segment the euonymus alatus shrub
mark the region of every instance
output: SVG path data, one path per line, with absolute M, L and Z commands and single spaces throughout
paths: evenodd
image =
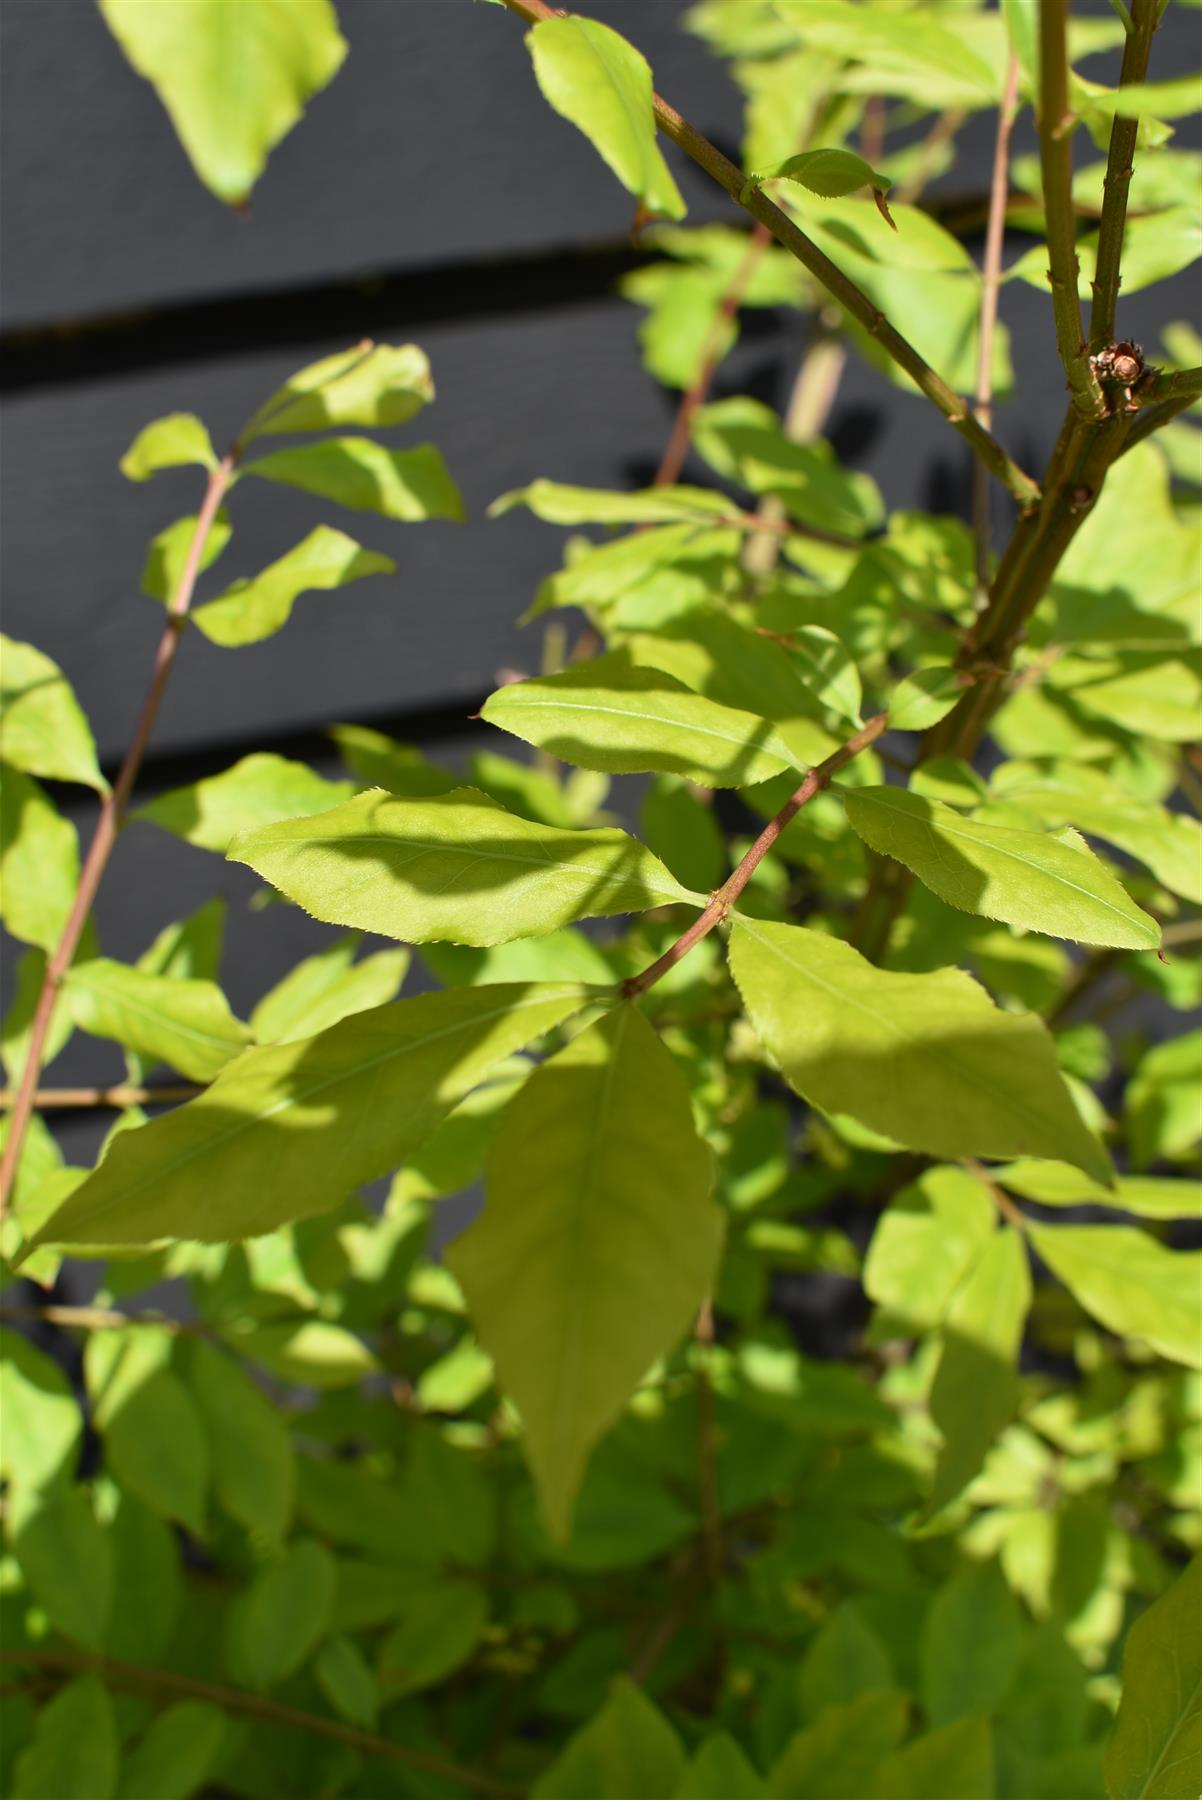
M 12 1274 L 3 1305 L 3 1790 L 20 1800 L 508 1794 L 592 1800 L 1197 1800 L 1202 1632 L 1198 1032 L 1200 859 L 1197 335 L 1183 323 L 1145 352 L 1122 337 L 1124 295 L 1183 268 L 1197 252 L 1200 157 L 1172 141 L 1197 82 L 1156 66 L 1154 0 L 1071 20 L 1063 2 L 904 7 L 836 0 L 704 0 L 689 15 L 747 98 L 740 168 L 655 95 L 642 56 L 606 25 L 507 0 L 513 21 L 462 6 L 462 32 L 528 28 L 535 82 L 629 189 L 650 257 L 626 282 L 650 373 L 683 396 L 656 483 L 629 494 L 536 479 L 492 509 L 522 506 L 571 534 L 529 608 L 533 675 L 490 696 L 478 755 L 455 773 L 362 726 L 335 728 L 344 780 L 267 752 L 143 805 L 134 786 L 161 692 L 194 629 L 232 651 L 283 629 L 299 597 L 404 567 L 406 524 L 462 515 L 453 475 L 410 427 L 434 393 L 420 349 L 365 343 L 299 371 L 219 454 L 191 414 L 149 424 L 122 463 L 131 480 L 195 464 L 198 508 L 153 539 L 142 584 L 166 614 L 147 702 L 110 788 L 69 678 L 31 644 L 5 647 L 3 922 L 24 947 L 6 1017 L 5 1254 Z M 234 201 L 346 51 L 327 0 L 196 0 L 169 8 L 102 0 L 132 64 L 155 84 L 202 179 Z M 223 908 L 203 895 L 130 965 L 105 956 L 89 911 L 124 829 L 169 832 L 254 870 L 271 896 L 329 923 L 329 942 L 237 1018 L 219 985 Z M 897 510 L 822 437 L 849 355 L 942 412 L 978 468 L 973 522 Z M 1045 468 L 1020 466 L 991 428 L 1023 417 L 998 295 L 1014 279 L 1042 289 L 1065 380 L 1065 422 Z M 65 1167 L 48 1126 L 56 1056 L 74 1031 L 122 1046 L 128 1078 L 93 1095 L 116 1119 L 95 1169 Z M 799 369 L 786 414 L 712 386 L 747 306 L 797 309 Z M 927 201 L 979 113 L 997 117 L 983 263 Z M 812 1277 L 868 1300 L 842 1362 L 801 1353 L 781 1293 Z M 237 569 L 237 518 L 282 483 L 313 496 L 313 530 L 269 569 Z M 659 130 L 730 192 L 726 222 L 692 228 Z M 440 1257 L 427 1251 L 440 1200 L 484 1178 L 484 1212 Z M 84 855 L 44 782 L 97 789 L 97 831 Z M 102 1288 L 88 1308 L 53 1304 L 61 1258 L 94 1258 Z M 83 1352 L 79 1388 L 33 1343 L 31 1317 Z M 637 830 L 605 810 L 616 774 L 644 776 Z M 1011 154 L 1011 127 L 1031 109 L 1040 153 Z M 364 546 L 327 519 L 372 514 Z M 174 1317 L 138 1296 L 174 1280 Z M 382 1213 L 361 1194 L 391 1176 Z

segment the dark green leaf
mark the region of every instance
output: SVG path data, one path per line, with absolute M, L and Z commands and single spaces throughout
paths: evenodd
M 200 1339 L 191 1346 L 189 1369 L 190 1385 L 207 1431 L 215 1492 L 227 1511 L 268 1543 L 279 1543 L 287 1532 L 294 1502 L 295 1466 L 289 1431 L 280 1414 L 237 1363 Z
M 267 1565 L 237 1599 L 231 1610 L 227 1643 L 227 1659 L 234 1678 L 254 1689 L 268 1689 L 302 1667 L 327 1631 L 332 1614 L 336 1577 L 334 1559 L 316 1542 L 306 1539 L 293 1542 L 277 1560 Z
M 11 1507 L 10 1525 L 14 1552 L 34 1598 L 44 1608 L 53 1627 L 84 1648 L 95 1651 L 103 1647 L 114 1594 L 114 1563 L 110 1538 L 96 1520 L 89 1490 L 81 1486 L 57 1486 L 39 1495 L 25 1490 L 19 1506 Z
M 609 1800 L 616 1796 L 672 1796 L 685 1771 L 685 1756 L 675 1732 L 648 1698 L 625 1677 L 616 1683 L 601 1711 L 571 1739 L 564 1751 L 533 1788 L 533 1800 Z
M 601 1020 L 535 1073 L 506 1112 L 489 1152 L 486 1212 L 447 1253 L 483 1346 L 494 1357 L 498 1378 L 522 1414 L 527 1452 L 551 1530 L 566 1538 L 574 1499 L 590 1452 L 621 1411 L 639 1379 L 684 1334 L 713 1281 L 722 1235 L 721 1215 L 710 1199 L 712 1155 L 696 1133 L 684 1077 L 641 1015 L 628 1004 Z
M 10 1800 L 113 1800 L 117 1781 L 119 1750 L 117 1731 L 109 1699 L 98 1677 L 89 1673 L 64 1687 L 39 1713 L 34 1738 L 18 1759 Z
M 941 1727 L 972 1715 L 995 1713 L 1005 1701 L 1017 1674 L 1022 1643 L 1022 1620 L 1017 1604 L 996 1561 L 965 1566 L 940 1588 L 927 1612 L 922 1637 L 922 1700 L 930 1724 Z
M 1195 1800 L 1202 1778 L 1202 1639 L 1197 1628 L 1202 1605 L 1202 1557 L 1196 1556 L 1170 1589 L 1138 1618 L 1128 1634 L 1123 1655 L 1123 1695 L 1105 1755 L 1105 1778 L 1109 1800 Z
M 182 1701 L 157 1714 L 140 1741 L 124 1762 L 116 1800 L 187 1800 L 206 1787 L 215 1773 L 227 1741 L 227 1719 L 215 1706 L 196 1701 Z

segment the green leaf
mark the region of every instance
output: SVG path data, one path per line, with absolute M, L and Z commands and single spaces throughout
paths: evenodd
M 1091 944 L 1140 949 L 1159 947 L 1160 926 L 1136 905 L 1075 831 L 1051 835 L 979 823 L 936 801 L 891 786 L 839 790 L 852 826 L 870 847 L 903 863 L 943 900 L 960 909 L 1026 929 Z
M 806 685 L 820 706 L 836 713 L 856 726 L 862 723 L 861 706 L 862 696 L 859 674 L 841 640 L 823 626 L 805 625 L 796 629 L 789 638 L 792 657 L 803 668 Z
M 169 1707 L 155 1716 L 139 1743 L 125 1759 L 116 1800 L 187 1800 L 206 1787 L 214 1776 L 227 1742 L 226 1717 L 214 1706 L 196 1701 L 183 1701 Z
M 367 727 L 343 724 L 332 726 L 329 735 L 334 739 L 346 766 L 366 784 L 383 787 L 396 794 L 416 797 L 447 792 L 459 784 L 459 777 L 427 760 L 420 750 Z
M 185 565 L 196 534 L 198 518 L 194 515 L 179 519 L 163 530 L 151 541 L 141 575 L 141 589 L 148 596 L 165 604 L 173 599 L 179 587 Z M 203 542 L 198 571 L 202 574 L 220 557 L 232 535 L 232 527 L 227 510 L 220 508 L 217 513 Z
M 84 1675 L 62 1689 L 38 1714 L 34 1737 L 17 1762 L 10 1800 L 99 1800 L 113 1800 L 117 1781 L 119 1749 L 117 1730 L 108 1696 L 97 1675 Z
M 876 1769 L 904 1736 L 909 1704 L 902 1693 L 868 1693 L 845 1705 L 834 1707 L 790 1740 L 769 1775 L 767 1787 L 774 1800 L 842 1800 L 863 1800 L 871 1791 Z
M 1031 1298 L 1031 1281 L 1025 1246 L 1016 1231 L 1006 1226 L 991 1237 L 949 1307 L 943 1334 L 943 1345 L 930 1396 L 931 1418 L 944 1438 L 926 1511 L 932 1515 L 957 1496 L 978 1472 L 999 1431 L 1012 1419 L 1018 1400 L 1017 1358 Z
M 1137 1618 L 1127 1636 L 1123 1656 L 1123 1690 L 1117 1717 L 1105 1753 L 1105 1776 L 1108 1800 L 1194 1800 L 1202 1782 L 1202 1639 L 1196 1627 L 1202 1606 L 1202 1557 L 1195 1557 L 1174 1584 Z
M 1159 1158 L 1177 1159 L 1190 1153 L 1202 1135 L 1202 1117 L 1198 1104 L 1197 1076 L 1202 1056 L 1202 1031 L 1195 1031 L 1154 1046 L 1143 1056 L 1124 1096 L 1126 1129 L 1133 1162 L 1138 1169 Z
M 879 1769 L 872 1792 L 872 1800 L 992 1800 L 995 1793 L 993 1751 L 989 1719 L 982 1717 L 960 1719 L 917 1739 L 889 1757 Z
M 868 477 L 841 466 L 829 444 L 821 440 L 799 445 L 788 436 L 779 417 L 769 406 L 743 395 L 699 406 L 692 420 L 693 446 L 721 476 L 758 494 L 777 494 L 790 516 L 815 527 L 856 537 L 883 523 L 884 509 L 876 484 Z
M 488 1621 L 489 1609 L 486 1593 L 477 1582 L 447 1580 L 433 1584 L 424 1592 L 416 1594 L 404 1609 L 404 1616 L 379 1647 L 377 1679 L 385 1701 L 435 1685 L 470 1658 Z
M 542 478 L 499 497 L 488 507 L 489 518 L 500 517 L 519 506 L 525 506 L 540 519 L 557 525 L 606 524 L 652 525 L 685 522 L 707 527 L 717 520 L 741 522 L 737 509 L 726 496 L 700 487 L 664 486 L 629 492 L 565 485 Z M 754 528 L 755 520 L 747 516 L 746 529 Z M 639 554 L 632 546 L 628 554 Z
M 136 968 L 148 974 L 174 978 L 216 981 L 219 969 L 227 908 L 224 898 L 216 897 L 201 906 L 185 919 L 165 926 L 137 961 Z
M 235 205 L 245 201 L 264 168 L 269 152 L 297 123 L 307 101 L 333 78 L 347 51 L 331 0 L 292 0 L 282 8 L 271 0 L 241 0 L 233 9 L 223 0 L 191 0 L 184 6 L 148 7 L 139 0 L 101 0 L 101 13 L 132 66 L 154 86 L 200 179 L 222 200 Z
M 864 1291 L 885 1311 L 886 1318 L 873 1329 L 878 1340 L 887 1334 L 918 1336 L 938 1325 L 968 1268 L 995 1228 L 996 1211 L 982 1183 L 955 1167 L 929 1169 L 895 1196 L 876 1227 L 863 1270 Z
M 240 436 L 244 444 L 261 435 L 307 432 L 346 426 L 380 429 L 404 424 L 434 399 L 434 387 L 426 354 L 414 344 L 393 345 L 365 342 L 347 351 L 335 353 L 299 370 L 263 404 Z
M 368 438 L 342 437 L 272 453 L 244 465 L 245 472 L 334 501 L 350 509 L 373 512 L 389 518 L 410 522 L 432 519 L 462 520 L 465 516 L 462 499 L 436 448 L 428 444 L 394 451 Z
M 1144 1341 L 1163 1356 L 1202 1369 L 1202 1342 L 1198 1322 L 1198 1299 L 1202 1277 L 1202 1250 L 1172 1250 L 1141 1230 L 1123 1225 L 1028 1227 L 1036 1250 L 1084 1308 L 1116 1334 Z
M 1202 1219 L 1202 1182 L 1189 1179 L 1119 1175 L 1111 1190 L 1090 1181 L 1080 1171 L 1062 1163 L 1024 1160 L 991 1170 L 991 1177 L 1011 1192 L 1046 1206 L 1100 1205 L 1152 1219 Z
M 248 1529 L 275 1545 L 287 1534 L 294 1502 L 295 1466 L 290 1434 L 278 1410 L 232 1359 L 200 1339 L 191 1346 L 189 1369 L 190 1386 L 207 1430 L 215 1491 L 224 1508 Z
M 1122 117 L 1152 116 L 1157 119 L 1177 118 L 1202 111 L 1202 73 L 1194 72 L 1164 81 L 1126 84 L 1109 94 L 1092 96 L 1092 103 L 1100 109 Z
M 60 814 L 36 780 L 7 766 L 0 770 L 0 917 L 13 936 L 50 953 L 57 946 L 74 900 L 79 876 L 78 840 L 74 827 Z
M 317 1034 L 346 1017 L 394 999 L 410 964 L 407 951 L 381 951 L 356 964 L 354 959 L 360 940 L 357 934 L 347 934 L 321 951 L 295 965 L 284 978 L 259 1001 L 251 1015 L 250 1027 L 258 1042 L 285 1042 Z
M 219 465 L 206 426 L 193 414 L 173 413 L 151 423 L 141 430 L 119 464 L 122 473 L 131 481 L 140 482 L 147 480 L 160 469 L 189 465 L 199 465 L 212 471 Z
M 237 580 L 221 595 L 192 610 L 191 619 L 207 638 L 223 647 L 236 647 L 260 641 L 275 634 L 288 622 L 295 600 L 302 592 L 337 589 L 369 575 L 394 573 L 396 565 L 389 557 L 366 550 L 342 532 L 320 525 L 301 544 L 253 578 Z
M 205 1505 L 210 1473 L 208 1441 L 197 1408 L 182 1381 L 168 1368 L 160 1366 L 119 1399 L 102 1425 L 106 1458 L 113 1476 L 160 1517 L 183 1524 L 195 1537 L 205 1537 Z M 120 1136 L 113 1149 L 140 1136 L 136 1131 Z
M 892 690 L 888 703 L 890 729 L 909 731 L 924 731 L 947 715 L 962 696 L 967 684 L 962 672 L 948 665 L 935 665 L 915 670 Z
M 253 753 L 220 774 L 165 793 L 137 809 L 132 817 L 157 825 L 198 846 L 224 854 L 235 835 L 283 820 L 322 812 L 351 796 L 352 783 L 328 781 L 304 764 L 270 753 Z
M 104 1649 L 109 1654 L 134 1663 L 154 1665 L 164 1656 L 176 1628 L 184 1596 L 178 1541 L 174 1530 L 130 1493 L 113 1488 L 108 1532 L 115 1560 L 114 1591 L 120 1602 L 112 1608 Z
M 615 1683 L 603 1707 L 572 1739 L 532 1790 L 533 1800 L 611 1800 L 617 1796 L 667 1796 L 673 1794 L 685 1771 L 686 1758 L 675 1732 L 650 1700 L 624 1676 Z
M 591 1450 L 619 1416 L 641 1376 L 685 1334 L 714 1277 L 722 1236 L 722 1215 L 709 1199 L 713 1158 L 695 1131 L 685 1078 L 642 1015 L 627 1004 L 582 1033 L 533 1075 L 506 1111 L 490 1148 L 484 1215 L 447 1252 L 482 1345 L 494 1360 L 499 1381 L 522 1413 L 527 1451 L 550 1529 L 566 1538 L 575 1497 Z
M 94 1516 L 89 1490 L 81 1486 L 58 1486 L 40 1494 L 25 1489 L 19 1505 L 11 1508 L 11 1544 L 34 1598 L 44 1609 L 53 1627 L 86 1649 L 97 1651 L 103 1648 L 114 1594 L 114 1564 L 111 1541 Z
M 577 16 L 539 21 L 526 39 L 541 92 L 554 110 L 581 130 L 624 186 L 648 213 L 675 219 L 685 216 L 686 206 L 657 145 L 651 70 L 643 56 L 616 31 L 595 21 Z
M 167 1236 L 218 1242 L 251 1237 L 334 1205 L 350 1191 L 395 1167 L 495 1065 L 581 1008 L 589 994 L 577 983 L 439 992 L 357 1013 L 308 1041 L 250 1049 L 195 1100 L 115 1140 L 103 1162 L 42 1227 L 39 1241 L 143 1243 Z
M 230 1612 L 226 1659 L 236 1680 L 257 1691 L 271 1688 L 303 1666 L 330 1626 L 337 1575 L 333 1558 L 316 1542 L 307 1539 L 291 1543 L 279 1559 L 267 1565 L 235 1602 Z
M 379 1683 L 356 1643 L 348 1637 L 340 1635 L 326 1639 L 314 1660 L 314 1673 L 327 1699 L 338 1714 L 352 1724 L 368 1729 L 375 1725 L 380 1703 Z
M 501 688 L 486 701 L 479 716 L 498 727 L 573 764 L 614 774 L 652 770 L 673 773 L 712 787 L 744 787 L 805 766 L 769 722 L 749 712 L 723 706 L 694 693 L 669 674 L 635 665 L 620 651 L 575 666 L 556 676 L 534 678 Z
M 677 901 L 701 903 L 702 897 L 682 888 L 638 841 L 617 830 L 562 831 L 511 815 L 475 789 L 463 788 L 425 799 L 396 798 L 376 789 L 315 818 L 286 822 L 234 839 L 230 859 L 246 863 L 315 917 L 412 942 L 444 940 L 486 947 L 513 937 L 546 932 L 581 917 L 621 914 Z
M 649 785 L 640 809 L 640 829 L 651 848 L 663 861 L 670 871 L 694 891 L 708 893 L 719 885 L 727 871 L 726 842 L 712 807 L 705 805 L 687 785 L 674 776 L 658 776 Z
M 355 1385 L 380 1369 L 378 1361 L 357 1336 L 341 1327 L 322 1320 L 272 1323 L 237 1332 L 235 1340 L 239 1352 L 258 1362 L 283 1381 L 323 1389 L 332 1389 Z
M 999 82 L 992 71 L 942 19 L 923 13 L 903 13 L 855 5 L 848 0 L 779 0 L 779 13 L 800 31 L 808 47 L 826 49 L 842 60 L 854 58 L 869 65 L 880 86 L 872 91 L 909 94 L 928 105 L 932 78 L 938 79 L 942 104 L 948 104 L 946 85 L 949 80 L 962 90 L 962 104 L 979 107 L 997 100 Z M 903 86 L 894 85 L 900 76 Z
M 997 1562 L 965 1565 L 936 1592 L 924 1621 L 921 1647 L 922 1701 L 930 1725 L 938 1727 L 979 1714 L 994 1713 L 1002 1706 L 1016 1678 L 1023 1644 L 1023 1625 L 1019 1608 Z M 968 1784 L 960 1792 L 976 1792 Z
M 250 1042 L 251 1032 L 233 1016 L 222 990 L 212 982 L 151 975 L 106 958 L 94 958 L 72 967 L 64 982 L 68 1008 L 76 1026 L 94 1036 L 112 1039 L 153 1062 L 164 1061 L 189 1078 L 201 1082 L 210 1080 Z
M 730 941 L 731 966 L 750 1018 L 790 1084 L 806 1099 L 829 1113 L 845 1113 L 899 1143 L 939 1156 L 1043 1154 L 1074 1163 L 1095 1179 L 1109 1180 L 1106 1154 L 1081 1121 L 1057 1064 L 1053 1043 L 1039 1019 L 996 1009 L 976 982 L 958 969 L 915 975 L 879 971 L 849 945 L 812 930 L 738 917 Z
M 744 199 L 749 188 L 758 188 L 767 180 L 788 179 L 818 195 L 830 198 L 844 197 L 866 186 L 881 196 L 888 193 L 893 184 L 890 178 L 877 171 L 859 155 L 845 148 L 818 148 L 793 155 L 773 168 L 753 175 L 743 190 Z
M 672 1800 L 766 1800 L 767 1791 L 764 1783 L 735 1740 L 723 1731 L 706 1738 L 696 1751 L 673 1794 Z
M 808 1722 L 822 1718 L 830 1710 L 844 1706 L 867 1693 L 890 1691 L 895 1685 L 892 1663 L 887 1650 L 877 1633 L 867 1624 L 855 1603 L 847 1600 L 836 1609 L 808 1647 L 801 1664 L 800 1685 L 802 1717 Z
M 82 1430 L 82 1416 L 63 1371 L 20 1333 L 0 1329 L 0 1415 L 4 1419 L 0 1437 L 0 1471 L 11 1484 L 10 1495 L 26 1489 L 46 1488 L 70 1471 Z
M 100 772 L 92 731 L 69 683 L 55 663 L 34 646 L 0 635 L 0 759 L 13 768 L 46 779 L 79 782 L 105 793 L 108 785 Z

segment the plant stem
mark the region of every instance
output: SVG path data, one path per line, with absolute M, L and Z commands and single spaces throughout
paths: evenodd
M 1121 284 L 1120 267 L 1127 212 L 1128 194 L 1140 120 L 1115 115 L 1112 123 L 1098 237 L 1090 326 L 1091 341 L 1096 351 L 1113 341 L 1118 293 Z M 1120 87 L 1145 80 L 1153 35 L 1158 23 L 1158 0 L 1133 0 L 1130 29 L 1125 44 L 1120 76 Z
M 1040 37 L 1039 138 L 1051 290 L 1057 343 L 1075 408 L 1085 418 L 1101 417 L 1106 403 L 1088 355 L 1078 292 L 1079 266 L 1075 243 L 1075 214 L 1073 205 L 1071 132 L 1076 121 L 1068 105 L 1067 0 L 1039 0 Z
M 746 887 L 759 863 L 780 837 L 795 815 L 828 786 L 834 775 L 863 750 L 871 746 L 887 729 L 888 715 L 882 712 L 869 720 L 851 739 L 810 771 L 795 792 L 761 832 L 724 885 L 716 891 L 705 909 L 675 943 L 649 967 L 622 983 L 623 997 L 632 998 L 649 990 L 697 944 L 725 918 Z
M 1024 506 L 1033 503 L 1039 496 L 1038 486 L 1006 453 L 1000 444 L 979 424 L 965 403 L 891 324 L 869 297 L 779 208 L 758 189 L 751 189 L 744 199 L 745 174 L 657 94 L 652 97 L 657 126 L 765 227 L 874 338 L 972 447 L 974 451 Z M 543 0 L 502 0 L 509 9 L 534 24 L 564 16 Z
M 149 1087 L 118 1085 L 105 1087 L 52 1088 L 35 1090 L 31 1100 L 34 1109 L 81 1108 L 109 1108 L 118 1109 L 151 1104 L 161 1104 L 189 1099 L 204 1091 L 203 1085 L 195 1083 L 181 1083 Z M 0 1110 L 14 1108 L 18 1090 L 11 1088 L 0 1089 Z
M 715 375 L 724 353 L 727 332 L 741 305 L 749 284 L 771 240 L 771 235 L 765 226 L 757 224 L 709 326 L 692 380 L 682 395 L 670 437 L 653 480 L 653 486 L 674 485 L 678 479 L 689 449 L 693 416 L 708 397 Z
M 992 357 L 998 305 L 1006 207 L 1008 194 L 1010 138 L 1016 113 L 1019 66 L 1017 58 L 1012 52 L 998 117 L 982 273 L 976 394 L 977 417 L 986 429 L 992 428 Z M 987 598 L 990 576 L 990 485 L 985 465 L 978 459 L 973 466 L 973 522 L 978 601 L 983 605 Z
M 28 1665 L 69 1675 L 92 1671 L 113 1686 L 186 1695 L 209 1702 L 225 1712 L 332 1739 L 369 1755 L 391 1760 L 487 1795 L 519 1796 L 524 1790 L 464 1767 L 331 1718 L 309 1713 L 264 1695 L 249 1693 L 164 1669 L 150 1669 L 111 1657 L 71 1651 L 22 1648 L 0 1650 L 0 1663 Z
M 146 1327 L 155 1327 L 174 1335 L 214 1335 L 213 1328 L 199 1321 L 178 1320 L 158 1313 L 127 1313 L 100 1307 L 49 1304 L 45 1306 L 0 1306 L 0 1321 L 18 1323 L 44 1323 L 62 1328 L 89 1331 Z
M 210 531 L 233 476 L 239 452 L 229 451 L 210 475 L 180 580 L 167 608 L 167 619 L 157 650 L 147 693 L 116 782 L 103 799 L 95 831 L 82 869 L 79 884 L 63 933 L 47 964 L 32 1023 L 28 1052 L 11 1114 L 9 1132 L 0 1163 L 0 1220 L 12 1192 L 42 1068 L 45 1043 L 59 989 L 71 964 L 123 820 L 174 662 Z

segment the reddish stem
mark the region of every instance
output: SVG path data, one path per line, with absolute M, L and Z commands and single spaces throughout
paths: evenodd
M 757 867 L 798 812 L 826 787 L 836 773 L 883 734 L 888 724 L 887 712 L 875 715 L 849 740 L 824 761 L 814 767 L 776 815 L 765 826 L 725 884 L 715 892 L 706 908 L 680 937 L 655 962 L 623 984 L 623 995 L 628 998 L 646 992 L 683 959 L 688 952 L 722 921 L 744 891 Z
M 209 534 L 238 462 L 236 449 L 225 456 L 210 475 L 178 586 L 167 608 L 167 620 L 157 650 L 149 687 L 126 754 L 114 786 L 104 797 L 72 907 L 57 946 L 49 957 L 33 1018 L 29 1048 L 11 1114 L 9 1130 L 0 1164 L 0 1219 L 10 1199 L 42 1069 L 45 1043 L 59 989 L 70 967 L 121 826 L 173 665 Z
M 727 329 L 739 310 L 752 277 L 771 240 L 771 234 L 765 225 L 757 223 L 707 332 L 693 379 L 682 395 L 669 440 L 652 485 L 674 485 L 678 479 L 689 449 L 693 416 L 708 397 L 717 369 L 722 359 Z

